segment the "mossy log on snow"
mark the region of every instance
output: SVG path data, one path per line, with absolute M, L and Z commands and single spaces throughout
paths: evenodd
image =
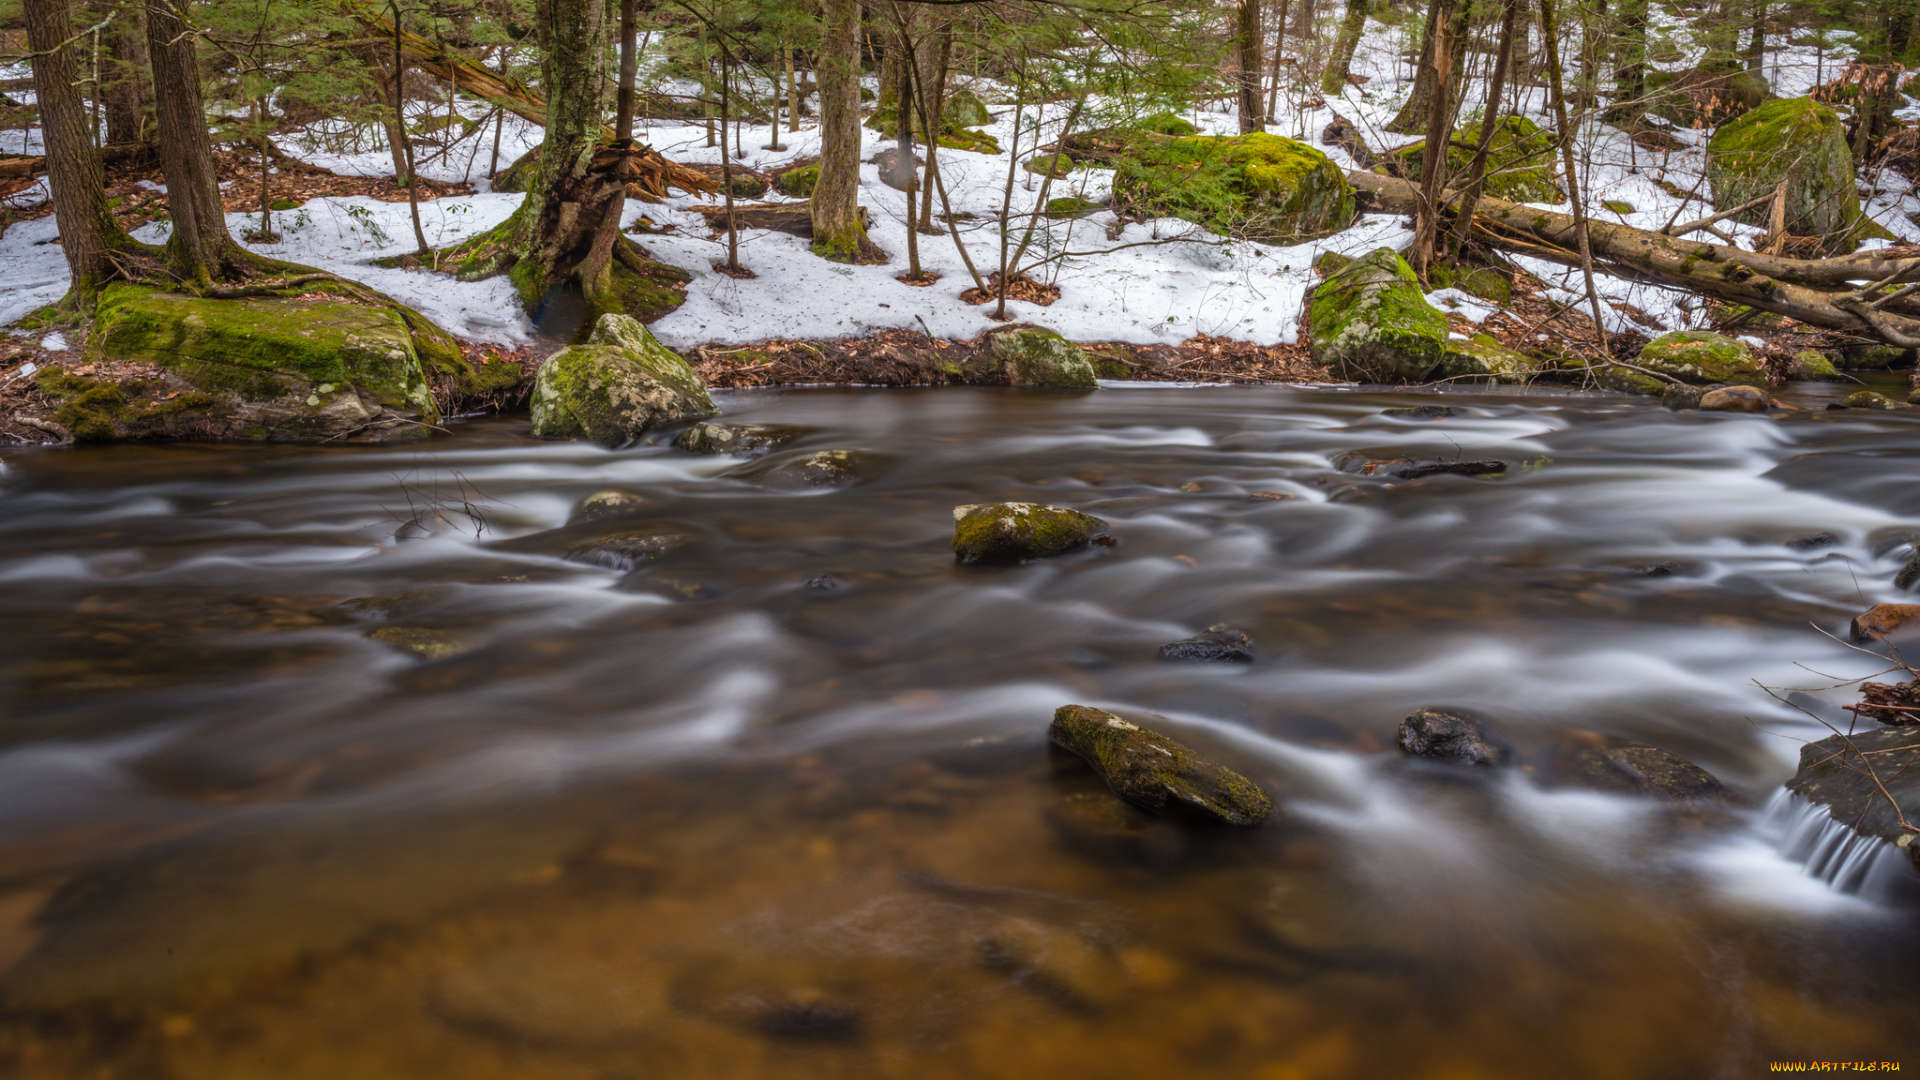
M 1084 759 L 1118 796 L 1130 803 L 1160 813 L 1179 807 L 1227 824 L 1253 826 L 1267 819 L 1274 810 L 1272 799 L 1248 778 L 1204 757 L 1178 741 L 1107 712 L 1082 705 L 1066 705 L 1057 710 L 1049 727 L 1050 741 Z
M 1888 296 L 1903 282 L 1920 281 L 1920 258 L 1902 251 L 1868 251 L 1822 259 L 1794 258 L 1690 239 L 1692 233 L 1651 231 L 1589 218 L 1587 228 L 1595 269 L 1631 281 L 1653 280 L 1689 292 L 1790 317 L 1814 326 L 1846 331 L 1906 349 L 1920 346 L 1920 299 Z M 1471 231 L 1473 239 L 1507 253 L 1528 255 L 1571 267 L 1580 267 L 1578 224 L 1572 215 L 1484 196 L 1477 205 Z M 1415 213 L 1420 201 L 1416 187 L 1402 178 L 1352 171 L 1347 175 L 1370 209 L 1399 213 Z M 1458 192 L 1449 192 L 1443 202 L 1443 218 L 1452 219 L 1457 212 Z M 1861 288 L 1882 281 L 1878 296 L 1862 296 Z

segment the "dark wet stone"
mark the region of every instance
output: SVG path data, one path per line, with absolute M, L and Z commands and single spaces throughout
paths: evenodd
M 604 490 L 590 495 L 580 501 L 568 519 L 567 525 L 575 525 L 619 516 L 642 509 L 649 503 L 646 498 L 637 494 L 616 490 Z
M 1476 766 L 1500 766 L 1514 763 L 1516 757 L 1513 747 L 1503 736 L 1486 728 L 1479 720 L 1462 713 L 1444 709 L 1426 708 L 1409 715 L 1400 723 L 1397 745 L 1407 754 L 1437 761 Z
M 1830 402 L 1825 405 L 1825 411 L 1848 411 L 1851 407 L 1842 403 Z
M 1897 637 L 1903 638 L 1912 636 L 1916 628 L 1920 628 L 1920 605 L 1904 604 L 1878 604 L 1857 616 L 1850 623 L 1850 638 L 1858 643 Z
M 1896 588 L 1904 590 L 1911 590 L 1920 580 L 1920 547 L 1917 547 L 1906 563 L 1896 576 L 1893 583 Z
M 1381 415 L 1400 419 L 1419 420 L 1430 420 L 1456 416 L 1460 414 L 1458 409 L 1448 406 L 1425 405 L 1423 406 L 1387 409 Z
M 1251 663 L 1254 659 L 1252 640 L 1246 632 L 1223 624 L 1210 627 L 1205 631 L 1191 638 L 1163 645 L 1158 649 L 1161 660 L 1181 662 L 1218 662 Z
M 1417 460 L 1401 458 L 1377 458 L 1364 453 L 1349 453 L 1336 460 L 1336 467 L 1345 472 L 1410 480 L 1445 474 L 1472 476 L 1484 476 L 1504 473 L 1509 465 L 1499 460 Z
M 470 651 L 477 646 L 461 635 L 445 629 L 396 626 L 384 626 L 368 632 L 367 637 L 399 650 L 432 660 L 446 658 Z
M 1662 395 L 1662 405 L 1668 409 L 1677 411 L 1696 410 L 1700 407 L 1701 400 L 1707 388 L 1678 383 L 1668 384 Z
M 691 537 L 681 532 L 643 527 L 608 534 L 576 544 L 567 551 L 565 558 L 569 561 L 580 562 L 620 571 L 629 571 L 662 558 L 691 544 Z
M 957 560 L 965 564 L 1018 562 L 1033 558 L 1063 554 L 1090 545 L 1107 522 L 1076 510 L 1040 504 L 1009 502 L 955 506 L 953 548 Z
M 1772 403 L 1764 391 L 1750 386 L 1728 386 L 1707 391 L 1700 399 L 1698 408 L 1703 411 L 1719 411 L 1749 413 L 1767 412 Z
M 1893 843 L 1904 850 L 1920 870 L 1920 836 L 1902 827 L 1902 820 L 1920 823 L 1920 726 L 1886 727 L 1847 736 L 1837 735 L 1802 746 L 1799 768 L 1787 788 L 1827 808 L 1834 820 L 1861 834 Z
M 1731 794 L 1711 773 L 1674 754 L 1654 747 L 1634 744 L 1590 732 L 1571 732 L 1564 736 L 1554 752 L 1550 764 L 1550 778 L 1557 786 L 1582 788 L 1595 791 L 1656 797 L 1664 801 L 1691 805 L 1723 803 L 1731 799 Z
M 1080 705 L 1068 705 L 1057 710 L 1048 733 L 1053 743 L 1083 758 L 1117 795 L 1145 809 L 1162 812 L 1172 807 L 1185 807 L 1230 824 L 1255 825 L 1273 813 L 1273 803 L 1264 791 L 1245 777 L 1203 757 L 1177 741 L 1103 711 Z
M 838 578 L 830 574 L 822 574 L 811 579 L 806 583 L 810 589 L 826 591 L 837 590 L 844 587 L 844 583 Z
M 673 444 L 677 448 L 698 454 L 723 454 L 756 457 L 766 454 L 773 448 L 802 434 L 802 429 L 784 426 L 729 424 L 703 420 L 677 436 Z
M 797 1041 L 849 1041 L 859 1037 L 863 1025 L 860 1013 L 851 1007 L 824 1000 L 798 1000 L 767 1003 L 755 1018 L 754 1026 L 769 1037 Z
M 1798 551 L 1809 551 L 1838 544 L 1840 539 L 1828 531 L 1786 541 L 1785 546 L 1791 550 Z
M 370 621 L 379 621 L 411 615 L 432 605 L 440 597 L 438 591 L 427 589 L 419 589 L 391 596 L 357 597 L 342 602 L 335 606 L 337 610 L 358 619 Z
M 797 490 L 844 487 L 857 482 L 873 466 L 871 456 L 858 451 L 843 449 L 828 449 L 813 452 L 793 451 L 767 458 L 729 471 L 726 475 L 775 490 Z
M 1660 577 L 1671 576 L 1681 569 L 1681 565 L 1672 561 L 1628 568 L 1627 572 L 1635 576 L 1648 577 Z

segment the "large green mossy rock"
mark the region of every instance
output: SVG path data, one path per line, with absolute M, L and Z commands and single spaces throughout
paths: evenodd
M 1031 326 L 1015 326 L 993 332 L 986 339 L 984 353 L 1013 386 L 1055 390 L 1091 390 L 1097 387 L 1095 372 L 1085 351 L 1049 329 Z
M 1313 292 L 1310 324 L 1313 359 L 1347 380 L 1379 383 L 1424 381 L 1443 368 L 1449 343 L 1449 327 L 1445 316 L 1426 302 L 1418 280 L 1406 262 L 1394 251 L 1383 247 L 1365 256 L 1339 264 Z
M 1480 333 L 1463 340 L 1448 338 L 1443 345 L 1442 370 L 1446 376 L 1457 378 L 1479 378 L 1498 383 L 1525 383 L 1539 367 L 1532 359 L 1503 345 L 1490 334 Z
M 1806 97 L 1771 101 L 1719 127 L 1708 144 L 1707 173 L 1716 207 L 1731 208 L 1773 193 L 1783 181 L 1787 185 L 1786 222 L 1788 234 L 1817 238 L 1830 255 L 1854 250 L 1862 217 L 1845 126 L 1833 110 Z M 1738 220 L 1767 228 L 1771 207 L 1763 204 L 1738 215 Z
M 1215 234 L 1288 245 L 1348 228 L 1355 215 L 1355 196 L 1343 170 L 1317 148 L 1279 136 L 1256 133 L 1234 137 L 1149 138 L 1133 143 L 1129 155 L 1118 162 L 1112 184 L 1115 205 L 1141 215 L 1174 217 L 1200 224 Z
M 1798 771 L 1786 788 L 1828 809 L 1834 821 L 1863 835 L 1896 844 L 1920 870 L 1920 836 L 1902 827 L 1903 822 L 1920 822 L 1920 726 L 1908 724 L 1831 737 L 1802 746 Z
M 1273 813 L 1273 801 L 1260 787 L 1242 775 L 1204 757 L 1182 743 L 1104 711 L 1081 705 L 1066 705 L 1057 710 L 1049 727 L 1050 741 L 1084 759 L 1115 793 L 1130 803 L 1158 813 L 1181 808 L 1225 823 L 1244 826 L 1257 825 Z
M 639 321 L 621 315 L 605 315 L 597 322 L 587 344 L 564 349 L 543 360 L 536 376 L 531 403 L 534 436 L 549 439 L 579 438 L 609 446 L 620 446 L 657 425 L 707 417 L 717 413 L 701 378 L 683 358 L 659 343 Z
M 297 297 L 210 299 L 156 291 L 142 286 L 115 284 L 102 291 L 88 348 L 93 359 L 151 364 L 165 371 L 167 380 L 205 401 L 209 416 L 198 435 L 278 441 L 377 441 L 420 437 L 440 419 L 408 320 L 394 308 L 329 299 Z M 429 338 L 429 349 L 445 352 L 444 333 Z M 115 438 L 103 427 L 94 437 Z
M 1554 144 L 1550 134 L 1525 117 L 1509 115 L 1497 120 L 1489 147 L 1485 192 L 1491 196 L 1517 202 L 1555 204 L 1566 198 L 1556 181 L 1554 165 Z M 1481 137 L 1481 125 L 1476 121 L 1457 128 L 1448 146 L 1447 179 L 1461 183 L 1468 174 Z M 1423 172 L 1424 140 L 1391 151 L 1388 158 L 1401 160 L 1408 176 L 1417 180 Z
M 992 117 L 984 102 L 970 90 L 961 89 L 949 95 L 942 109 L 942 117 L 946 126 L 956 129 L 981 128 L 992 122 Z
M 1737 339 L 1707 331 L 1679 331 L 1662 335 L 1645 344 L 1635 362 L 1638 366 L 1686 383 L 1701 385 L 1716 383 L 1763 386 L 1768 382 L 1765 372 L 1747 344 Z
M 777 173 L 773 183 L 777 189 L 784 194 L 795 198 L 810 198 L 819 179 L 820 167 L 818 162 Z
M 1007 564 L 1062 554 L 1089 546 L 1107 522 L 1074 509 L 1034 503 L 1005 502 L 956 506 L 953 511 L 955 526 L 952 546 L 956 560 L 964 564 Z

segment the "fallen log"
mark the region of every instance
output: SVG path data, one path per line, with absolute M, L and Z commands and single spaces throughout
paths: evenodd
M 46 171 L 45 157 L 39 156 L 11 156 L 0 158 L 0 179 L 23 178 L 41 175 Z M 149 144 L 119 144 L 101 148 L 99 154 L 102 164 L 110 166 L 136 162 L 142 158 L 154 155 L 155 149 Z
M 1662 285 L 1783 315 L 1808 324 L 1874 338 L 1902 348 L 1920 348 L 1920 249 L 1890 248 L 1820 259 L 1802 259 L 1687 238 L 1714 225 L 1725 213 L 1655 231 L 1588 219 L 1588 237 L 1596 269 L 1618 278 Z M 1574 216 L 1482 195 L 1475 206 L 1470 236 L 1490 247 L 1578 268 L 1578 228 Z M 1404 179 L 1357 171 L 1348 174 L 1365 207 L 1395 213 L 1415 213 L 1419 189 Z M 1460 192 L 1450 190 L 1441 200 L 1441 215 L 1450 220 L 1456 217 Z
M 731 214 L 737 228 L 781 232 L 808 239 L 812 237 L 813 231 L 810 200 L 796 202 L 736 204 Z M 723 205 L 700 205 L 693 208 L 704 218 L 711 229 L 723 232 L 728 229 L 728 209 Z M 863 226 L 871 227 L 871 219 L 866 207 L 859 207 Z

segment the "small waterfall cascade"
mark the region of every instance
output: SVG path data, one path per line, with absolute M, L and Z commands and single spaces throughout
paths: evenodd
M 1920 896 L 1920 877 L 1903 851 L 1885 840 L 1863 835 L 1833 819 L 1828 808 L 1783 787 L 1771 798 L 1761 814 L 1760 831 L 1786 858 L 1801 863 L 1808 875 L 1824 882 L 1838 892 L 1880 902 Z

